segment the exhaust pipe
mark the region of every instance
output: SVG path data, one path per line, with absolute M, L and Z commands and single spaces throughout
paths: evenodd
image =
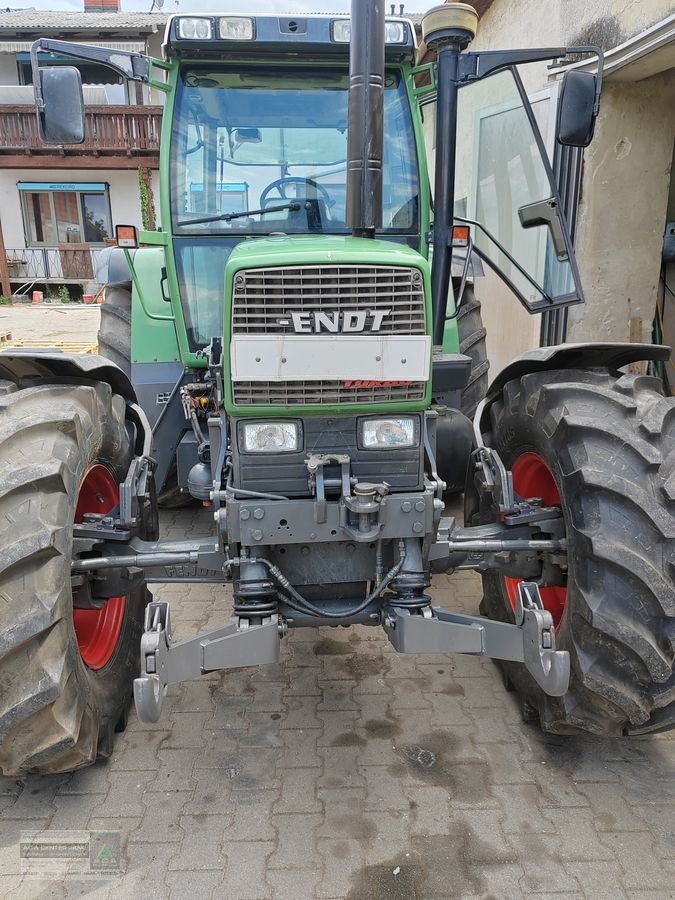
M 348 117 L 348 149 L 347 174 L 346 218 L 354 236 L 373 238 L 382 221 L 383 123 L 384 99 L 385 21 L 384 0 L 351 0 L 350 74 Z

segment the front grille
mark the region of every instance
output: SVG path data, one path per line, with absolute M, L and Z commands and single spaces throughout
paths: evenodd
M 360 310 L 374 312 L 387 310 L 378 334 L 426 334 L 426 315 L 423 279 L 419 270 L 412 267 L 327 265 L 265 268 L 242 270 L 235 275 L 232 317 L 232 334 L 272 334 L 295 333 L 289 317 L 292 312 L 323 312 L 330 313 Z M 424 399 L 426 387 L 424 382 L 355 382 L 338 381 L 238 381 L 233 383 L 233 399 L 236 406 L 291 406 L 391 402 Z M 339 332 L 334 339 L 341 340 Z
M 355 403 L 377 403 L 410 400 L 422 400 L 425 395 L 426 384 L 422 382 L 413 382 L 407 383 L 395 382 L 391 384 L 367 382 L 346 387 L 344 381 L 255 381 L 233 382 L 233 398 L 236 406 L 276 406 L 281 407 L 292 406 Z
M 349 310 L 391 311 L 383 320 L 379 333 L 424 334 L 426 322 L 423 280 L 419 270 L 411 267 L 329 265 L 263 268 L 243 270 L 235 275 L 232 320 L 233 334 L 294 333 L 289 320 L 291 312 L 338 312 Z

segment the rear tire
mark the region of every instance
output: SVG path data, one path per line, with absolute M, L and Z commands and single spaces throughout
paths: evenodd
M 101 307 L 100 324 L 98 335 L 99 352 L 120 367 L 130 379 L 131 375 L 131 292 L 126 287 L 117 285 L 108 285 L 105 289 L 104 302 Z
M 14 391 L 0 398 L 0 469 L 5 473 L 0 488 L 0 596 L 2 600 L 0 626 L 0 772 L 7 777 L 32 772 L 45 774 L 73 771 L 111 753 L 114 731 L 123 718 L 131 696 L 132 682 L 138 670 L 144 608 L 150 596 L 144 586 L 135 588 L 126 598 L 109 650 L 99 650 L 95 669 L 84 663 L 85 644 L 80 647 L 75 629 L 70 573 L 73 526 L 82 486 L 95 466 L 116 490 L 128 467 L 133 450 L 125 419 L 125 402 L 104 382 L 89 385 L 47 384 Z M 101 496 L 94 484 L 94 499 Z
M 485 442 L 497 449 L 508 469 L 527 459 L 541 460 L 549 470 L 559 494 L 565 520 L 568 549 L 567 591 L 557 634 L 557 646 L 571 653 L 571 679 L 568 693 L 562 699 L 545 696 L 521 664 L 506 664 L 508 679 L 519 692 L 524 706 L 536 709 L 543 729 L 557 734 L 584 731 L 605 735 L 663 731 L 675 727 L 675 588 L 675 398 L 664 398 L 657 379 L 633 375 L 613 376 L 601 369 L 530 374 L 506 384 L 502 398 L 491 407 L 491 431 Z M 493 572 L 483 575 L 484 597 L 481 611 L 493 620 L 514 621 L 503 575 Z
M 472 419 L 478 404 L 487 394 L 489 379 L 489 364 L 486 343 L 486 330 L 483 325 L 481 313 L 481 303 L 476 297 L 472 285 L 466 284 L 457 319 L 457 323 L 460 345 L 460 353 L 470 356 L 472 361 L 470 378 L 461 395 L 461 410 L 468 418 Z

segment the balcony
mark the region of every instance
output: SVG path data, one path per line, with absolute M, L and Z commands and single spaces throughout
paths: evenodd
M 43 143 L 38 136 L 36 113 L 32 105 L 13 105 L 1 104 L 0 109 L 0 168 L 29 167 L 38 164 L 50 167 L 87 168 L 136 168 L 141 165 L 157 169 L 158 163 L 162 113 L 161 106 L 121 106 L 99 105 L 86 106 L 86 136 L 84 142 L 76 145 L 56 146 Z
M 61 284 L 77 282 L 84 283 L 95 279 L 97 256 L 105 248 L 93 247 L 83 244 L 76 244 L 50 248 L 6 248 L 6 256 L 8 273 L 13 288 L 26 288 L 35 283 L 54 284 Z

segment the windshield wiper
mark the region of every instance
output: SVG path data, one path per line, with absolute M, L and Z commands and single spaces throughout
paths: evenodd
M 234 219 L 257 215 L 263 215 L 274 212 L 287 211 L 297 211 L 302 208 L 300 203 L 296 202 L 291 202 L 262 209 L 231 212 L 218 215 L 195 219 L 185 220 L 177 222 L 178 226 L 194 225 L 222 221 L 228 222 Z

